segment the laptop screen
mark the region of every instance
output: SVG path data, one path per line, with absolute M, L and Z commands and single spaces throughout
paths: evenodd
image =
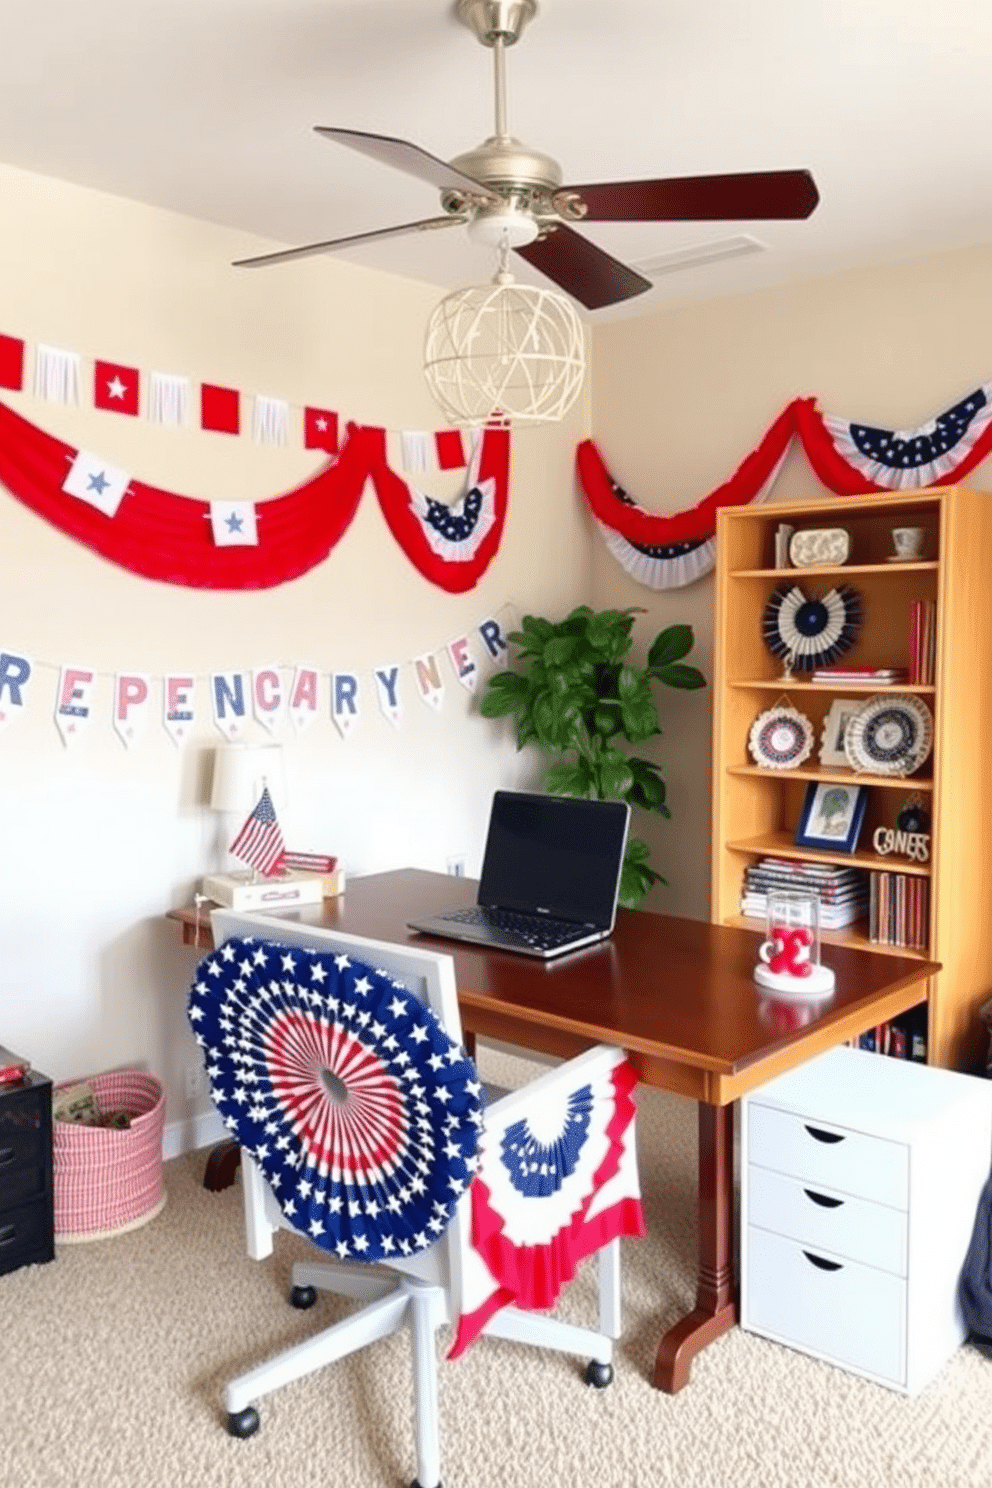
M 541 913 L 609 929 L 613 924 L 629 818 L 629 807 L 623 802 L 586 800 L 497 790 L 494 796 L 478 892 L 478 905 Z

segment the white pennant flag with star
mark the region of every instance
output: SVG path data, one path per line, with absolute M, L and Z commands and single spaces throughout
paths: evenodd
M 82 449 L 77 452 L 62 487 L 63 491 L 87 502 L 109 517 L 114 517 L 130 482 L 130 474 L 111 465 L 93 453 Z
M 258 540 L 255 505 L 250 502 L 212 501 L 209 506 L 214 541 L 217 546 L 234 545 L 258 545 Z

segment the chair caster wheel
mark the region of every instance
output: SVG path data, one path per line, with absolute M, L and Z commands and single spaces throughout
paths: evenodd
M 229 1412 L 227 1419 L 227 1429 L 229 1434 L 235 1437 L 244 1439 L 250 1437 L 258 1430 L 260 1423 L 260 1418 L 257 1410 L 250 1406 L 239 1412 Z
M 419 1479 L 413 1479 L 410 1485 L 410 1488 L 422 1488 Z M 439 1479 L 436 1488 L 444 1488 Z
M 595 1360 L 590 1360 L 586 1367 L 584 1378 L 585 1383 L 599 1389 L 604 1389 L 612 1383 L 614 1376 L 614 1370 L 612 1364 L 602 1363 Z
M 312 1307 L 317 1299 L 317 1290 L 312 1286 L 293 1286 L 290 1295 L 290 1301 L 293 1307 L 303 1311 Z

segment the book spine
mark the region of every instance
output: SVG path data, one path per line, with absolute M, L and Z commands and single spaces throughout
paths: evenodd
M 922 605 L 920 600 L 912 600 L 909 605 L 909 638 L 908 651 L 909 657 L 908 678 L 909 684 L 919 684 L 920 680 L 921 615 Z

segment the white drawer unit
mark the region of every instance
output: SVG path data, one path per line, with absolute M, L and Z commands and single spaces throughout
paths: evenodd
M 992 1081 L 842 1046 L 765 1085 L 741 1102 L 741 1326 L 909 1394 L 917 1394 L 933 1377 L 967 1334 L 958 1301 L 958 1281 L 972 1233 L 978 1200 L 992 1161 Z

